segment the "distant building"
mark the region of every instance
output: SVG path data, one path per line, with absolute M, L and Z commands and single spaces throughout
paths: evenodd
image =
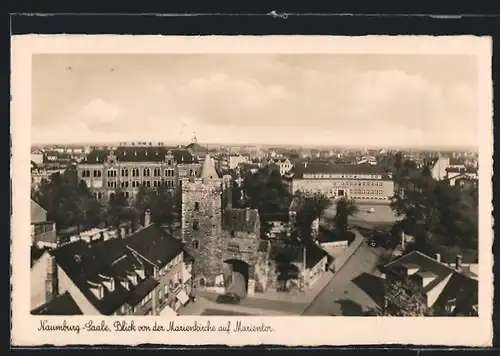
M 236 169 L 238 166 L 240 164 L 249 162 L 249 158 L 247 156 L 237 155 L 230 155 L 229 158 L 229 169 Z
M 437 315 L 461 315 L 465 316 L 470 315 L 477 314 L 478 302 L 478 284 L 477 275 L 471 272 L 470 268 L 465 268 L 462 265 L 461 256 L 456 256 L 456 262 L 454 266 L 450 266 L 441 262 L 440 254 L 436 254 L 436 258 L 434 259 L 417 251 L 413 251 L 396 259 L 385 266 L 385 276 L 389 283 L 399 280 L 407 280 L 416 284 L 424 296 L 427 307 L 433 308 Z
M 285 175 L 287 173 L 292 169 L 293 165 L 289 159 L 287 158 L 285 159 L 271 159 L 268 161 L 268 165 L 273 164 L 275 164 L 278 168 L 281 176 Z
M 152 224 L 128 236 L 90 243 L 83 240 L 68 243 L 54 250 L 46 251 L 31 269 L 32 314 L 48 314 L 47 309 L 62 309 L 60 303 L 73 305 L 74 314 L 95 315 L 175 315 L 180 308 L 188 302 L 191 291 L 191 282 L 192 258 L 184 252 L 182 243 L 168 235 L 165 231 Z
M 31 151 L 31 161 L 35 163 L 34 164 L 38 165 L 42 165 L 44 161 L 44 153 L 41 149 L 35 148 L 34 147 Z
M 107 200 L 115 194 L 116 190 L 121 189 L 127 198 L 134 198 L 138 192 L 141 186 L 155 188 L 164 186 L 174 191 L 179 188 L 181 177 L 196 176 L 201 166 L 197 159 L 187 149 L 169 148 L 161 146 L 135 145 L 120 146 L 113 150 L 93 150 L 83 161 L 78 164 L 78 175 L 80 179 L 84 180 L 97 199 Z
M 448 180 L 449 184 L 452 186 L 458 185 L 462 187 L 467 186 L 477 186 L 478 179 L 477 168 L 467 168 L 463 167 L 463 168 L 450 167 L 446 169 L 446 174 L 444 179 Z
M 292 178 L 292 190 L 294 193 L 298 191 L 308 193 L 321 193 L 331 198 L 349 197 L 359 201 L 388 201 L 394 194 L 394 183 L 391 178 L 386 174 L 380 166 L 365 164 L 341 164 L 312 162 L 304 162 L 300 164 L 297 164 L 291 172 Z

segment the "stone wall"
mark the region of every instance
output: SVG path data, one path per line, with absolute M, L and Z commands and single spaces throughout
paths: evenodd
M 197 285 L 202 277 L 206 286 L 213 286 L 215 283 L 215 277 L 222 273 L 222 263 L 223 259 L 222 252 L 221 215 L 221 195 L 220 182 L 217 180 L 211 181 L 204 185 L 199 179 L 194 182 L 183 182 L 182 187 L 182 201 L 181 205 L 182 217 L 181 223 L 182 239 L 186 246 L 186 250 L 194 257 L 195 261 L 193 271 L 193 278 Z

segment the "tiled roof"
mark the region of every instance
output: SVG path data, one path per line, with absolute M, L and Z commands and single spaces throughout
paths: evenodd
M 211 156 L 207 153 L 204 159 L 202 169 L 200 170 L 199 177 L 205 180 L 206 179 L 215 179 L 220 178 L 215 168 L 213 160 Z
M 446 172 L 457 173 L 470 173 L 477 174 L 478 169 L 470 167 L 462 168 L 454 167 L 450 167 L 446 169 Z
M 185 149 L 162 147 L 164 146 L 121 146 L 114 149 L 114 153 L 118 162 L 160 162 L 165 160 L 168 153 L 170 151 L 174 159 L 178 163 L 196 163 L 197 159 L 190 152 Z M 104 162 L 112 151 L 104 150 L 93 150 L 83 159 L 81 163 L 92 164 L 99 164 Z
M 257 209 L 241 209 L 229 208 L 224 211 L 223 216 L 223 228 L 227 230 L 236 231 L 240 231 L 260 233 L 257 227 L 257 223 L 260 222 L 259 213 Z
M 295 245 L 285 245 L 277 244 L 271 245 L 271 258 L 276 258 L 279 254 L 281 250 L 286 249 L 288 253 L 287 254 L 291 257 L 294 262 L 303 263 L 304 261 L 304 248 L 305 250 L 306 268 L 309 269 L 315 266 L 323 258 L 329 254 L 317 245 L 313 243 L 309 243 L 306 245 L 299 244 Z
M 411 265 L 418 269 L 417 273 L 421 275 L 423 273 L 429 276 L 434 275 L 434 280 L 422 289 L 422 293 L 428 293 L 449 276 L 451 276 L 445 287 L 440 294 L 433 306 L 444 306 L 444 303 L 450 299 L 456 298 L 459 300 L 477 303 L 477 281 L 457 271 L 445 264 L 417 251 L 413 251 L 397 259 L 386 265 L 386 269 L 398 273 L 403 266 Z
M 143 229 L 124 239 L 115 238 L 93 244 L 89 244 L 80 240 L 55 249 L 50 252 L 55 258 L 57 263 L 85 296 L 96 308 L 102 315 L 111 315 L 125 303 L 132 305 L 137 302 L 138 296 L 144 296 L 154 288 L 156 281 L 152 278 L 153 267 L 148 260 L 162 267 L 178 254 L 182 248 L 182 243 L 166 235 L 163 230 L 151 225 L 150 227 Z M 115 287 L 114 291 L 105 290 L 104 296 L 100 299 L 95 296 L 91 290 L 91 283 L 100 283 L 107 277 L 113 277 L 115 281 Z M 138 284 L 134 287 L 131 283 L 129 291 L 119 282 L 127 279 L 136 268 L 144 268 L 145 279 L 138 279 Z
M 39 204 L 33 200 L 31 199 L 30 207 L 31 211 L 31 223 L 43 222 L 46 220 L 44 219 L 42 220 L 38 220 L 37 217 L 40 214 L 45 217 L 48 211 Z
M 64 292 L 66 293 L 60 295 L 44 304 L 31 311 L 31 314 L 38 315 L 82 315 L 82 312 L 72 297 L 68 292 Z
M 453 299 L 456 299 L 456 306 L 455 313 L 467 313 L 471 308 L 473 306 L 478 304 L 478 281 L 472 278 L 470 278 L 460 273 L 455 272 L 450 279 L 434 304 L 434 307 L 438 307 L 444 309 L 447 302 Z
M 179 240 L 167 235 L 163 229 L 159 228 L 155 225 L 151 225 L 136 232 L 136 233 L 125 239 L 127 246 L 137 252 L 152 263 L 161 268 L 183 251 L 184 244 Z
M 296 164 L 292 170 L 294 177 L 298 178 L 302 178 L 304 174 L 343 174 L 341 173 L 350 174 L 381 174 L 385 176 L 385 173 L 382 166 L 377 165 L 363 164 L 339 164 L 324 162 L 304 162 L 300 164 Z

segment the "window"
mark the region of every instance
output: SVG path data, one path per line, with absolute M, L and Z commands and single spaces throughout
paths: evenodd
M 150 170 L 149 168 L 145 168 L 143 171 L 143 175 L 147 177 L 150 176 Z
M 199 202 L 195 202 L 194 209 L 195 211 L 199 211 Z
M 127 192 L 129 191 L 125 192 L 125 197 L 128 199 L 130 196 L 129 192 Z
M 194 220 L 193 223 L 193 228 L 194 230 L 198 230 L 199 228 L 199 222 L 196 220 Z
M 139 169 L 135 168 L 133 169 L 132 170 L 132 176 L 134 177 L 138 177 L 139 175 Z
M 192 244 L 194 249 L 198 249 L 199 248 L 199 244 L 198 240 L 193 240 Z
M 126 177 L 128 177 L 129 171 L 128 173 L 128 169 L 122 169 L 121 172 L 121 176 Z

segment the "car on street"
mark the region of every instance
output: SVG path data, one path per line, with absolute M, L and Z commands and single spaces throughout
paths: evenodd
M 239 304 L 240 302 L 240 298 L 237 294 L 233 293 L 224 293 L 226 294 L 219 295 L 216 300 L 217 303 L 226 304 Z

